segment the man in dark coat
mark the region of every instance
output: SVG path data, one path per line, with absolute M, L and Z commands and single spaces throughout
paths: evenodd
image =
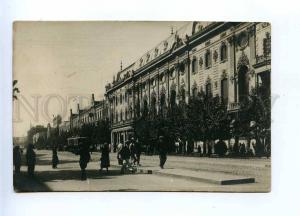
M 141 146 L 139 141 L 137 140 L 136 139 L 135 144 L 136 155 L 137 165 L 140 166 L 141 165 L 140 162 L 141 150 Z
M 15 172 L 16 174 L 20 173 L 21 163 L 21 153 L 20 148 L 18 145 L 14 147 L 13 152 L 13 163 L 15 168 Z
M 87 165 L 90 160 L 89 146 L 85 143 L 80 143 L 79 146 L 79 152 L 80 158 L 79 162 L 81 170 L 81 180 L 86 180 L 87 178 L 85 168 L 86 170 Z
M 107 173 L 108 172 L 108 168 L 110 165 L 109 153 L 110 151 L 108 143 L 103 143 L 105 144 L 101 147 L 101 151 L 100 166 L 100 173 L 104 167 L 105 168 L 106 168 Z
M 55 146 L 52 151 L 52 167 L 53 169 L 57 168 L 57 164 L 59 163 L 58 155 L 57 154 L 57 149 Z
M 121 174 L 124 174 L 126 168 L 129 164 L 130 155 L 130 151 L 129 148 L 128 143 L 125 143 L 120 150 L 119 155 L 122 161 L 122 162 Z
M 136 153 L 136 145 L 133 138 L 132 140 L 131 138 L 131 141 L 129 145 L 130 154 L 131 162 L 134 164 L 136 164 L 137 160 Z
M 26 160 L 28 168 L 28 172 L 29 176 L 34 176 L 34 172 L 36 160 L 36 155 L 33 149 L 34 148 L 33 144 L 28 144 L 28 146 L 26 152 Z
M 167 146 L 165 142 L 164 141 L 164 140 L 163 136 L 160 136 L 158 142 L 159 153 L 160 165 L 161 169 L 165 168 L 164 167 L 164 165 L 167 159 Z

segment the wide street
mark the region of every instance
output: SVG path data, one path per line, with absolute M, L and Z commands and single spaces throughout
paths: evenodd
M 35 176 L 34 178 L 29 178 L 26 172 L 27 166 L 22 166 L 20 175 L 14 175 L 14 179 L 15 191 L 20 192 L 24 191 L 28 192 L 33 191 L 206 191 L 251 192 L 265 192 L 270 190 L 271 169 L 270 164 L 270 159 L 241 159 L 219 158 L 196 157 L 174 156 L 169 156 L 163 171 L 158 166 L 159 160 L 157 155 L 151 156 L 141 155 L 141 166 L 136 174 L 120 175 L 120 167 L 117 163 L 115 152 L 110 154 L 111 166 L 108 173 L 105 171 L 99 173 L 99 163 L 100 153 L 94 151 L 91 155 L 92 160 L 87 167 L 87 171 L 88 181 L 80 181 L 79 156 L 73 154 L 69 152 L 58 152 L 60 163 L 57 169 L 52 169 L 51 161 L 52 159 L 52 152 L 47 150 L 36 150 L 37 156 L 37 162 Z M 215 175 L 221 178 L 225 175 L 239 176 L 241 175 L 255 178 L 255 183 L 250 183 L 230 185 L 220 185 L 209 182 L 202 181 L 195 178 L 190 178 L 190 176 L 206 175 L 206 173 Z M 152 174 L 144 173 L 149 170 L 153 170 Z

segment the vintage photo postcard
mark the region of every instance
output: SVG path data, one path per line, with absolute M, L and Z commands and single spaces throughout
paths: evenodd
M 90 191 L 176 191 L 221 192 L 270 192 L 271 188 L 271 24 L 264 22 L 228 22 L 190 21 L 170 22 L 112 21 L 50 22 L 20 21 L 13 23 L 13 184 L 15 192 Z

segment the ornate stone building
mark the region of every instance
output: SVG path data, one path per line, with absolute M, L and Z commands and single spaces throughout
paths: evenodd
M 182 101 L 188 102 L 190 98 L 202 90 L 207 94 L 218 95 L 227 103 L 229 112 L 234 112 L 240 109 L 239 104 L 252 88 L 258 85 L 264 85 L 270 88 L 271 57 L 271 26 L 267 23 L 215 22 L 190 22 L 171 35 L 126 68 L 120 70 L 112 82 L 106 86 L 106 96 L 111 126 L 111 138 L 113 144 L 128 140 L 134 131 L 134 119 L 139 116 L 147 109 L 154 113 L 160 112 L 164 115 L 167 107 Z

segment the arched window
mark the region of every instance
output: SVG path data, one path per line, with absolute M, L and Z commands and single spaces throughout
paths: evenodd
M 174 78 L 175 76 L 175 70 L 173 69 L 170 70 L 170 76 L 169 74 L 170 78 Z
M 181 88 L 180 93 L 180 97 L 182 102 L 186 101 L 185 100 L 185 89 L 183 88 Z
M 160 104 L 161 110 L 165 105 L 166 101 L 166 97 L 164 93 L 162 93 L 160 99 Z
M 212 89 L 211 84 L 209 81 L 206 85 L 206 95 L 208 96 L 212 96 Z
M 192 73 L 195 73 L 197 70 L 197 59 L 195 58 L 193 58 L 192 63 Z
M 212 58 L 210 50 L 207 50 L 205 54 L 205 66 L 206 68 L 211 67 L 211 65 L 212 59 L 211 61 Z
M 151 113 L 154 117 L 156 114 L 156 98 L 154 95 L 151 99 Z
M 170 101 L 171 107 L 174 107 L 176 102 L 176 91 L 175 90 L 171 90 L 171 94 Z
M 165 77 L 164 74 L 161 74 L 160 79 L 161 82 L 164 82 L 165 81 Z
M 145 99 L 143 103 L 143 115 L 145 118 L 148 114 L 148 103 L 146 99 Z
M 228 80 L 229 79 L 225 78 L 221 80 L 221 94 L 222 100 L 224 104 L 227 104 L 228 100 Z
M 193 87 L 192 92 L 192 96 L 195 98 L 197 95 L 197 87 Z
M 154 86 L 156 85 L 156 82 L 155 78 L 151 80 L 151 85 Z
M 224 42 L 221 46 L 220 53 L 220 60 L 223 61 L 227 60 L 227 47 L 225 43 Z

